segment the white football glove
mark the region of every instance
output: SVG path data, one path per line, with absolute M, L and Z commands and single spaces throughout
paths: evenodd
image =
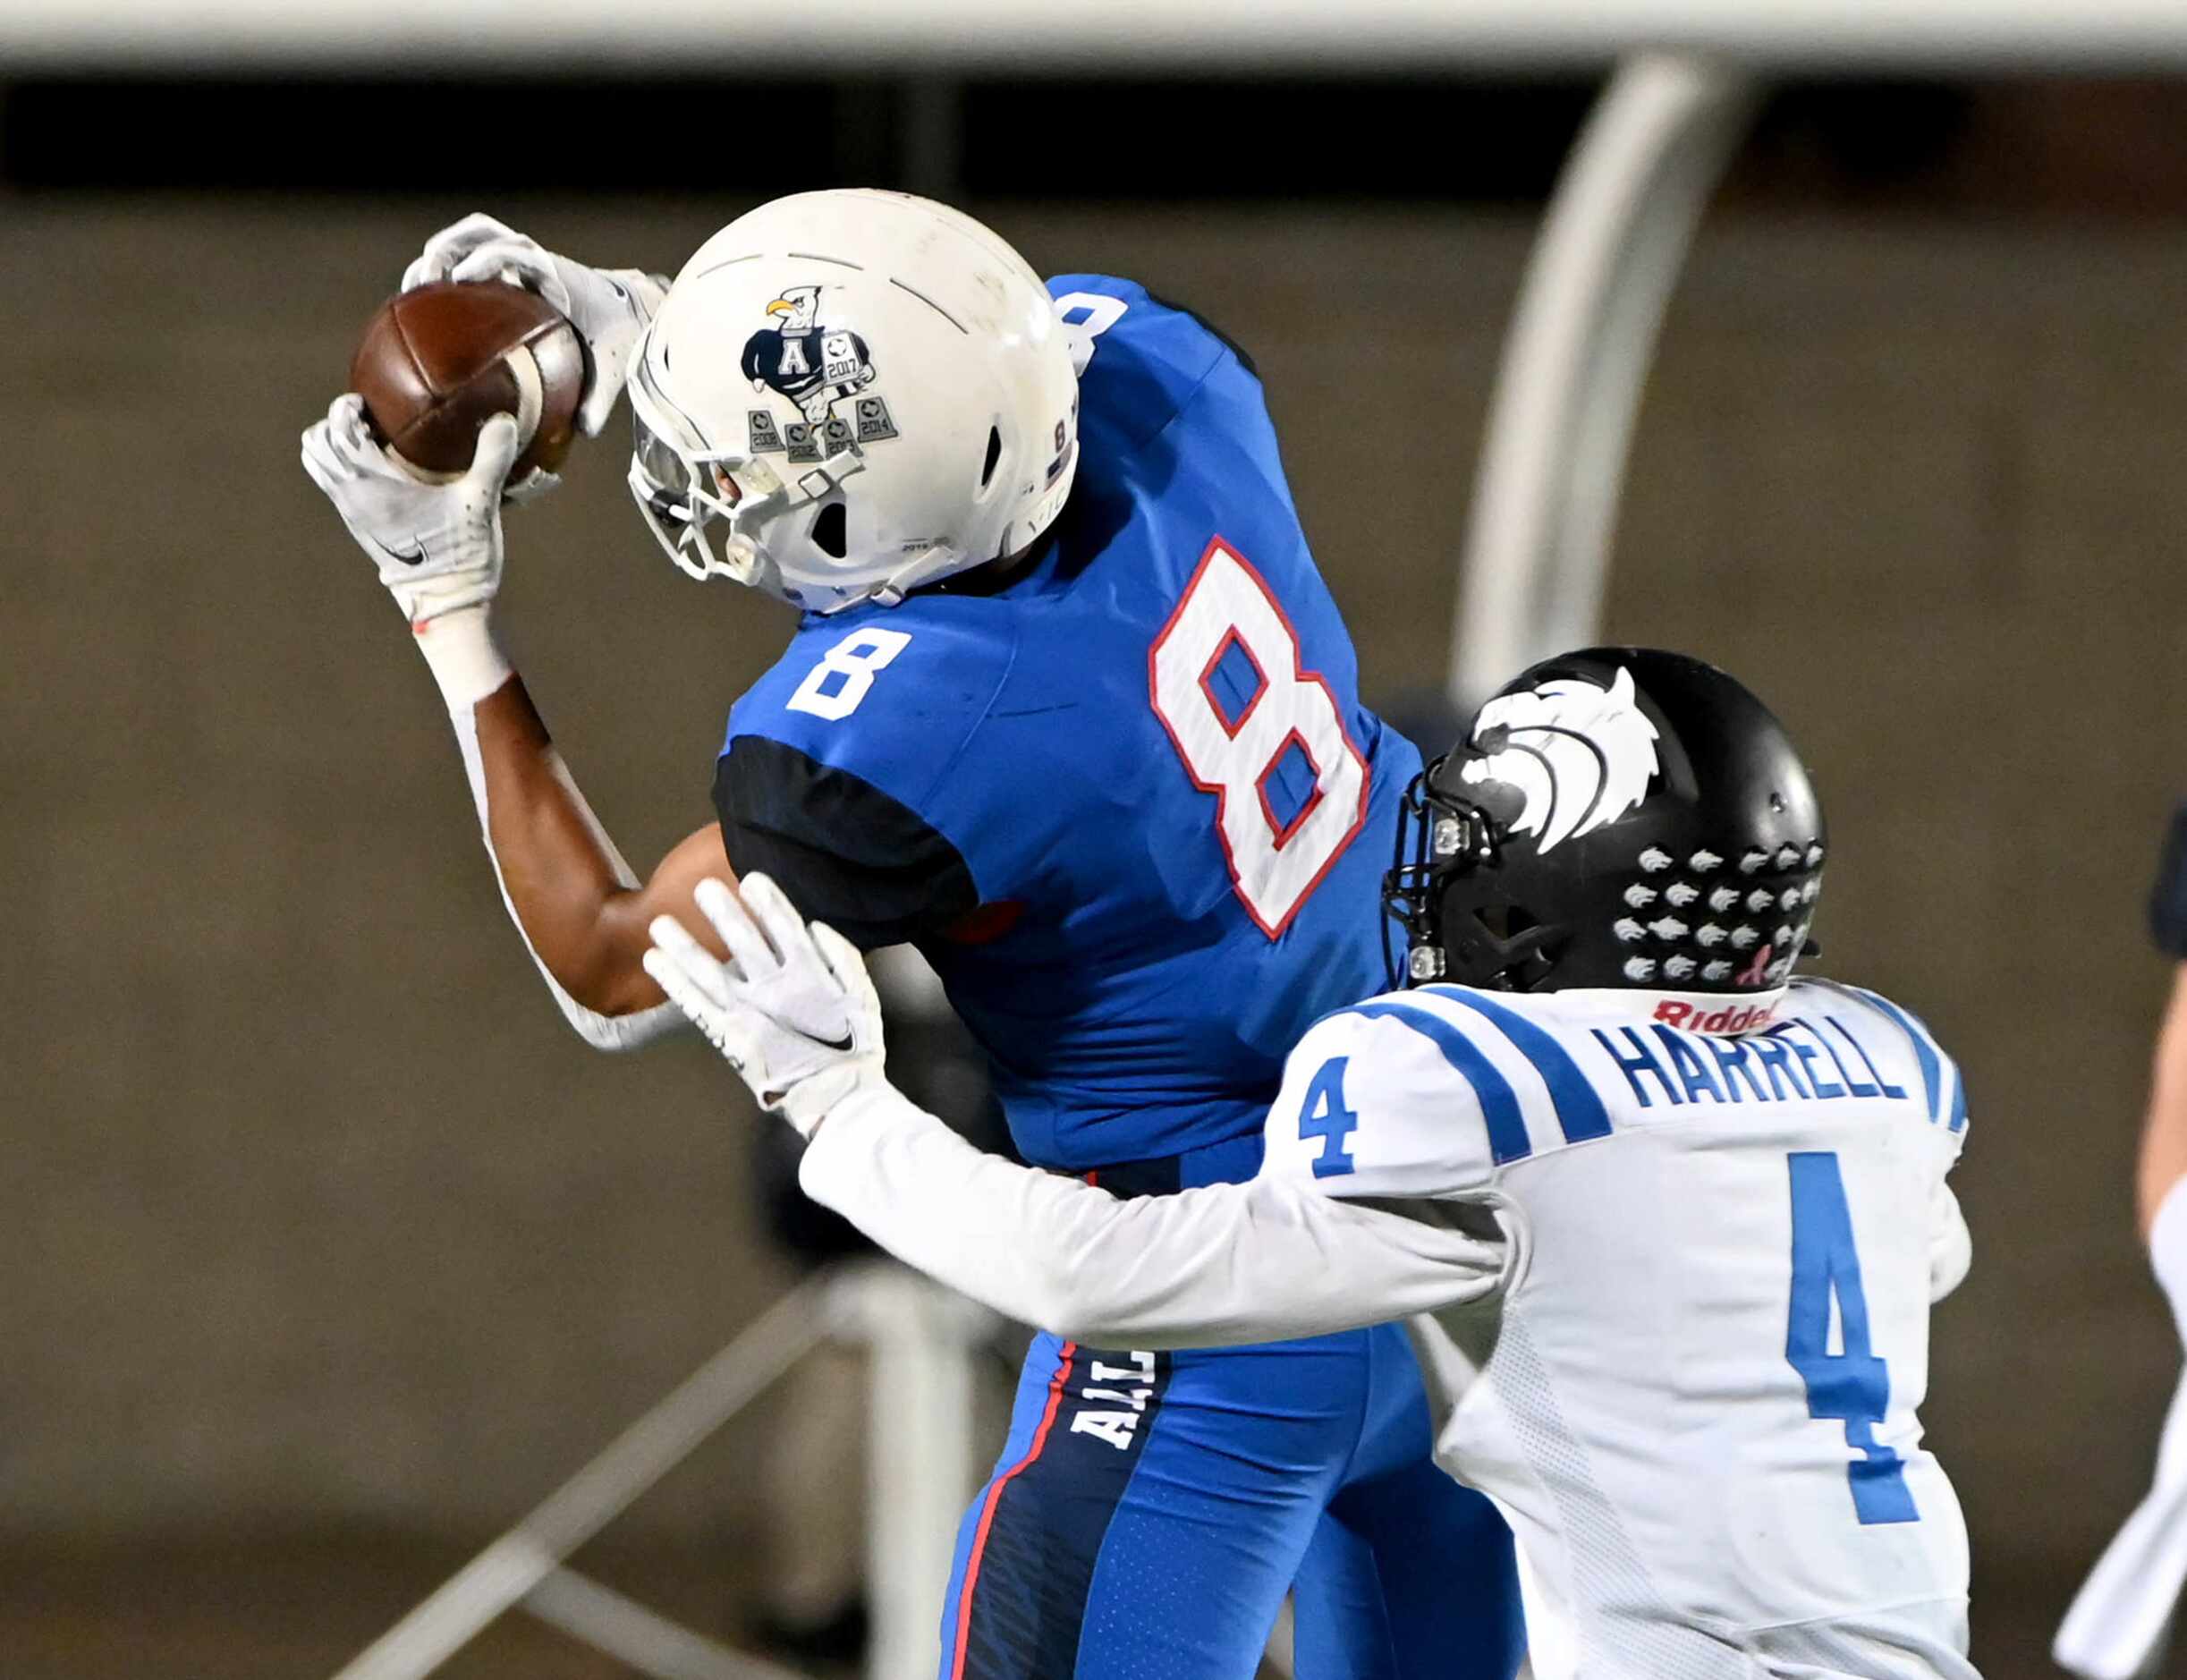
M 577 415 L 578 428 L 588 437 L 601 433 L 626 380 L 636 343 L 665 294 L 665 282 L 640 270 L 598 270 L 547 251 L 534 240 L 481 213 L 475 213 L 436 233 L 403 276 L 402 291 L 440 279 L 464 282 L 507 278 L 533 291 L 571 319 L 583 343 L 588 357 L 588 385 Z
M 720 879 L 703 880 L 695 891 L 696 900 L 732 954 L 730 963 L 718 962 L 672 917 L 660 916 L 649 925 L 653 946 L 643 956 L 644 968 L 738 1071 L 762 1107 L 782 1114 L 808 1139 L 833 1107 L 856 1092 L 884 1082 L 881 1014 L 877 997 L 857 949 L 825 923 L 808 924 L 770 878 L 756 873 L 743 878 L 734 895 Z
M 505 480 L 518 452 L 518 428 L 513 416 L 496 415 L 481 428 L 470 469 L 445 484 L 424 481 L 390 456 L 370 436 L 360 395 L 345 394 L 301 437 L 303 470 L 330 499 L 355 540 L 378 566 L 379 578 L 415 626 L 457 609 L 491 600 L 500 585 L 504 557 L 500 510 L 504 500 L 526 500 L 555 481 L 534 472 L 513 487 Z

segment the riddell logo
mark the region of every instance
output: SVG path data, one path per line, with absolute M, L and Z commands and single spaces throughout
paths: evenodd
M 1669 1026 L 1692 1031 L 1717 1033 L 1741 1033 L 1767 1024 L 1775 1014 L 1781 1000 L 1774 999 L 1766 1004 L 1750 1004 L 1710 1009 L 1687 1001 L 1666 999 L 1657 1004 L 1653 1018 Z

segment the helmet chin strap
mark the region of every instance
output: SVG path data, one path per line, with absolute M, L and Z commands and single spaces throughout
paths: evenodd
M 899 604 L 910 591 L 927 581 L 959 569 L 962 555 L 953 544 L 938 543 L 928 547 L 860 598 L 889 607 Z

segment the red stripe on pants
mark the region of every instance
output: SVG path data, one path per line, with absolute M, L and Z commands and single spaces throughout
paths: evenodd
M 1007 1483 L 1040 1458 L 1067 1385 L 1078 1347 L 1074 1342 L 1062 1345 L 1057 1370 L 1050 1383 L 1047 1406 L 1026 1455 L 996 1478 L 985 1500 L 967 1565 L 958 1608 L 958 1629 L 951 1674 L 953 1680 L 962 1680 L 967 1656 L 972 1599 L 986 1544 L 1000 1498 Z

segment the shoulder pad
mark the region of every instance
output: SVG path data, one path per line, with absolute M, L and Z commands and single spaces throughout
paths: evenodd
M 733 705 L 724 751 L 741 735 L 760 735 L 797 749 L 816 761 L 858 775 L 915 810 L 922 808 L 944 771 L 985 717 L 1007 674 L 1015 643 L 1015 615 L 995 602 L 963 603 L 915 597 L 900 606 L 806 620 L 774 666 Z M 970 604 L 986 609 L 976 613 L 935 609 Z
M 876 788 L 954 845 L 983 893 L 1012 895 L 1022 853 L 1037 851 L 1039 836 L 1025 814 L 1015 768 L 978 752 L 975 739 L 1003 687 L 1015 656 L 1018 618 L 1011 605 L 995 599 L 914 597 L 894 608 L 874 607 L 805 622 L 776 663 L 733 707 L 722 753 L 729 756 L 741 738 L 768 739 Z
M 1266 1127 L 1267 1171 L 1280 1171 L 1331 1195 L 1378 1197 L 1454 1194 L 1485 1187 L 1505 1166 L 1559 1144 L 1607 1134 L 1611 1126 L 1604 1104 L 1572 1058 L 1547 1031 L 1505 1005 L 1456 988 L 1438 988 L 1378 997 L 1325 1017 L 1303 1038 L 1287 1062 L 1284 1084 Z
M 1081 428 L 1133 447 L 1161 433 L 1226 356 L 1250 373 L 1250 365 L 1229 341 L 1191 311 L 1155 297 L 1138 283 L 1098 275 L 1066 275 L 1048 282 L 1060 318 L 1073 337 L 1082 398 Z
M 1920 1080 L 1919 1089 L 1908 1093 L 1925 1107 L 1928 1118 L 1955 1133 L 1964 1132 L 1968 1117 L 1967 1098 L 1960 1069 L 1919 1016 L 1876 993 L 1854 986 L 1814 976 L 1800 976 L 1793 980 L 1787 997 L 1788 1008 L 1810 1007 L 1827 1011 L 1847 1005 L 1877 1023 L 1883 1033 L 1910 1053 Z

